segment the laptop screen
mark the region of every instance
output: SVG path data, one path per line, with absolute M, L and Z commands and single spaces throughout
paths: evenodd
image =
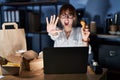
M 47 74 L 72 74 L 81 73 L 85 73 L 87 72 L 88 56 L 88 47 L 59 47 L 53 48 L 53 47 L 51 48 L 44 48 L 43 51 L 43 57 L 44 69 L 44 73 Z

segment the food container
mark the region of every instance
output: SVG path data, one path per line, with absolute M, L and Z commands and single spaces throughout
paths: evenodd
M 6 65 L 1 65 L 1 71 L 2 75 L 19 75 L 20 64 L 8 62 Z

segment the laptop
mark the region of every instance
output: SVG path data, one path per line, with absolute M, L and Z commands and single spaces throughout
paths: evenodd
M 44 74 L 74 74 L 85 73 L 87 72 L 88 58 L 88 47 L 54 47 L 56 48 L 52 47 L 48 47 L 50 48 L 44 48 L 43 51 L 43 56 L 44 70 Z

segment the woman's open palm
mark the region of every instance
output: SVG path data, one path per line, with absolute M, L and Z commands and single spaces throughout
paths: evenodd
M 55 34 L 56 32 L 60 32 L 62 30 L 57 29 L 57 25 L 59 17 L 55 18 L 57 17 L 54 15 L 50 17 L 50 21 L 48 21 L 48 17 L 46 17 L 47 27 L 47 32 L 51 34 Z

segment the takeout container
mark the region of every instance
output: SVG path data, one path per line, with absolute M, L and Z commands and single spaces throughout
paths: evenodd
M 8 62 L 7 64 L 3 65 L 1 65 L 1 71 L 2 75 L 19 75 L 20 65 L 20 64 Z

